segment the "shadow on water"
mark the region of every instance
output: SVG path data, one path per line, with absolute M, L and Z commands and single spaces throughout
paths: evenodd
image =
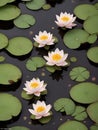
M 48 3 L 52 6 L 54 7 L 57 3 L 60 4 L 65 0 L 46 0 L 47 2 Z
M 12 29 L 14 26 L 13 21 L 11 20 L 9 21 L 0 21 L 0 29 L 9 30 L 7 29 Z

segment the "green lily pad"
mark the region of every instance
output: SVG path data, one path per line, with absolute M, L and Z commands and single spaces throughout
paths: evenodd
M 88 130 L 88 128 L 82 123 L 77 121 L 71 120 L 72 121 L 68 121 L 59 126 L 58 130 Z
M 83 112 L 74 117 L 74 119 L 79 120 L 77 121 L 82 121 L 86 119 L 88 115 L 87 114 L 86 112 Z
M 6 48 L 6 50 L 10 53 L 15 56 L 22 56 L 27 54 L 30 53 L 33 48 L 33 46 L 32 41 L 25 37 L 15 37 L 9 40 L 9 44 Z
M 6 59 L 5 58 L 4 56 L 0 56 L 0 62 L 2 62 Z
M 94 16 L 92 15 L 98 14 L 98 10 L 96 10 L 95 6 L 88 4 L 83 4 L 76 6 L 76 8 L 74 10 L 75 15 L 80 19 L 82 20 L 86 20 L 89 16 Z
M 81 29 L 74 29 L 69 31 L 64 35 L 63 39 L 64 43 L 67 47 L 71 49 L 75 49 L 79 48 L 81 44 L 86 42 L 89 35 L 87 32 Z
M 93 34 L 98 34 L 98 15 L 95 15 L 90 17 L 86 20 L 85 21 L 83 25 L 84 28 L 88 33 Z
M 87 40 L 87 42 L 91 44 L 95 43 L 97 39 L 97 35 L 95 34 L 93 34 L 89 36 Z
M 94 125 L 93 124 L 90 128 L 90 130 L 98 130 L 98 124 Z
M 47 70 L 52 73 L 53 73 L 57 70 L 61 70 L 61 67 L 57 66 L 46 66 L 46 70 Z
M 73 112 L 72 116 L 76 116 L 82 112 L 84 112 L 86 110 L 85 107 L 81 106 L 76 106 L 74 113 Z
M 4 48 L 8 45 L 8 40 L 7 36 L 1 33 L 0 34 L 0 50 Z
M 95 84 L 90 82 L 83 82 L 85 83 L 80 83 L 72 87 L 70 91 L 70 95 L 74 101 L 75 100 L 77 102 L 87 104 L 92 103 L 98 100 L 98 85 Z
M 29 9 L 33 10 L 37 10 L 43 7 L 43 5 L 47 2 L 44 0 L 31 0 L 30 2 L 26 2 L 26 7 Z
M 97 123 L 98 123 L 98 102 L 96 102 L 88 106 L 87 111 L 88 114 L 91 119 L 92 120 Z
M 87 53 L 87 55 L 88 59 L 95 63 L 98 63 L 98 47 L 93 47 L 89 49 Z
M 31 130 L 29 128 L 22 126 L 15 126 L 8 129 L 9 130 Z
M 22 73 L 20 69 L 14 65 L 10 64 L 0 64 L 0 84 L 7 85 L 8 85 L 12 84 L 16 82 L 22 77 Z
M 69 115 L 73 113 L 75 109 L 75 105 L 73 101 L 71 99 L 65 98 L 61 98 L 57 100 L 54 102 L 54 108 L 56 111 L 64 112 L 65 110 L 66 115 Z M 62 111 L 62 110 L 63 110 L 64 111 Z
M 6 20 L 4 21 L 9 20 L 10 20 L 14 19 L 19 16 L 21 12 L 19 8 L 13 5 L 6 5 L 0 8 L 0 20 Z
M 45 10 L 49 10 L 51 7 L 51 5 L 49 4 L 44 4 L 42 8 Z
M 14 23 L 16 27 L 21 28 L 28 28 L 33 25 L 34 25 L 36 21 L 34 17 L 32 15 L 24 14 L 22 15 L 21 15 L 14 20 Z
M 90 77 L 90 73 L 85 67 L 79 66 L 80 67 L 75 67 L 70 71 L 70 75 L 69 73 L 71 79 L 76 81 L 81 82 L 86 80 Z
M 45 61 L 42 57 L 31 57 L 26 63 L 26 68 L 31 71 L 36 71 L 38 69 L 36 68 L 41 68 L 41 67 L 45 66 L 46 62 Z
M 71 57 L 70 60 L 72 62 L 77 62 L 77 58 L 75 57 Z
M 98 10 L 98 3 L 97 3 L 94 5 L 97 10 Z
M 16 0 L 0 0 L 0 7 L 6 5 L 8 3 L 14 2 Z
M 20 113 L 22 109 L 22 105 L 18 98 L 17 98 L 14 96 L 10 94 L 4 93 L 0 93 L 0 121 L 6 121 L 12 119 L 14 117 L 18 116 Z
M 24 99 L 28 100 L 32 99 L 34 95 L 30 95 L 26 93 L 27 92 L 23 90 L 21 94 L 21 97 Z
M 40 123 L 45 124 L 49 122 L 52 118 L 52 115 L 49 116 L 45 117 L 44 117 L 40 119 L 39 120 Z

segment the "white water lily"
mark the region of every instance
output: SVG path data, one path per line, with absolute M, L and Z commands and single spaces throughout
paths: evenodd
M 36 117 L 34 118 L 37 119 L 41 119 L 39 118 L 50 116 L 50 110 L 52 106 L 49 104 L 50 105 L 46 105 L 44 101 L 40 102 L 42 101 L 37 101 L 37 103 L 35 104 L 33 104 L 33 109 L 29 109 L 29 112 Z
M 34 94 L 36 96 L 40 96 L 42 92 L 46 90 L 46 86 L 48 85 L 43 82 L 45 81 L 40 81 L 40 79 L 38 78 L 36 79 L 34 78 L 30 81 L 26 81 L 25 86 L 25 88 L 23 88 L 26 92 L 28 94 Z
M 57 22 L 56 20 L 55 22 L 59 27 L 63 27 L 71 29 L 73 27 L 77 25 L 74 23 L 76 19 L 77 18 L 72 16 L 74 15 L 66 12 L 65 13 L 61 12 L 59 17 L 59 15 L 56 15 Z
M 38 47 L 43 47 L 47 45 L 53 45 L 55 40 L 53 37 L 53 36 L 50 32 L 48 33 L 45 31 L 41 32 L 41 30 L 38 35 L 35 35 L 35 38 L 32 38 L 39 44 Z
M 68 56 L 67 52 L 65 55 L 63 50 L 59 50 L 58 47 L 56 50 L 48 53 L 48 56 L 44 56 L 44 57 L 47 61 L 47 63 L 46 64 L 50 66 L 55 66 L 53 65 L 60 66 L 65 66 L 69 63 L 66 62 L 66 60 Z

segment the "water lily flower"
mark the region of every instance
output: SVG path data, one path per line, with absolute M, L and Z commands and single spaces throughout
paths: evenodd
M 60 66 L 65 66 L 69 63 L 66 62 L 66 60 L 68 56 L 67 52 L 65 55 L 63 50 L 59 50 L 58 47 L 56 50 L 48 53 L 48 56 L 44 56 L 44 57 L 47 61 L 47 63 L 46 64 L 50 66 L 55 66 L 53 65 Z
M 43 47 L 47 45 L 53 45 L 55 40 L 53 37 L 53 36 L 50 32 L 48 33 L 45 31 L 41 32 L 41 30 L 38 35 L 35 35 L 35 38 L 32 38 L 39 44 L 38 47 Z
M 32 105 L 33 107 L 33 109 L 29 109 L 29 112 L 36 117 L 34 118 L 37 119 L 41 119 L 39 118 L 50 116 L 50 110 L 52 106 L 49 104 L 50 105 L 46 105 L 44 101 L 40 102 L 42 101 L 37 101 L 37 103 Z
M 26 81 L 25 86 L 25 88 L 23 88 L 27 93 L 28 94 L 34 94 L 36 96 L 40 96 L 42 92 L 46 90 L 47 83 L 46 85 L 44 82 L 45 81 L 40 81 L 40 80 L 38 77 L 37 79 L 34 78 L 30 81 Z
M 73 27 L 77 25 L 73 22 L 76 20 L 76 19 L 77 18 L 72 16 L 74 15 L 66 12 L 65 13 L 61 12 L 59 17 L 59 15 L 56 15 L 57 22 L 56 20 L 55 22 L 59 27 L 63 27 L 71 29 Z

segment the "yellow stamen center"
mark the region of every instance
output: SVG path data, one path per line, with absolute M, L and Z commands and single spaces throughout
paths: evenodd
M 65 16 L 60 19 L 65 22 L 69 21 L 70 18 Z
M 37 88 L 39 84 L 37 82 L 33 82 L 32 84 L 31 82 L 31 87 L 33 88 Z
M 60 54 L 54 54 L 52 57 L 52 58 L 54 61 L 58 61 L 62 58 Z
M 45 110 L 45 107 L 43 106 L 39 106 L 36 110 L 37 112 L 41 112 Z
M 47 40 L 48 38 L 48 36 L 47 35 L 43 35 L 39 38 L 42 40 Z

